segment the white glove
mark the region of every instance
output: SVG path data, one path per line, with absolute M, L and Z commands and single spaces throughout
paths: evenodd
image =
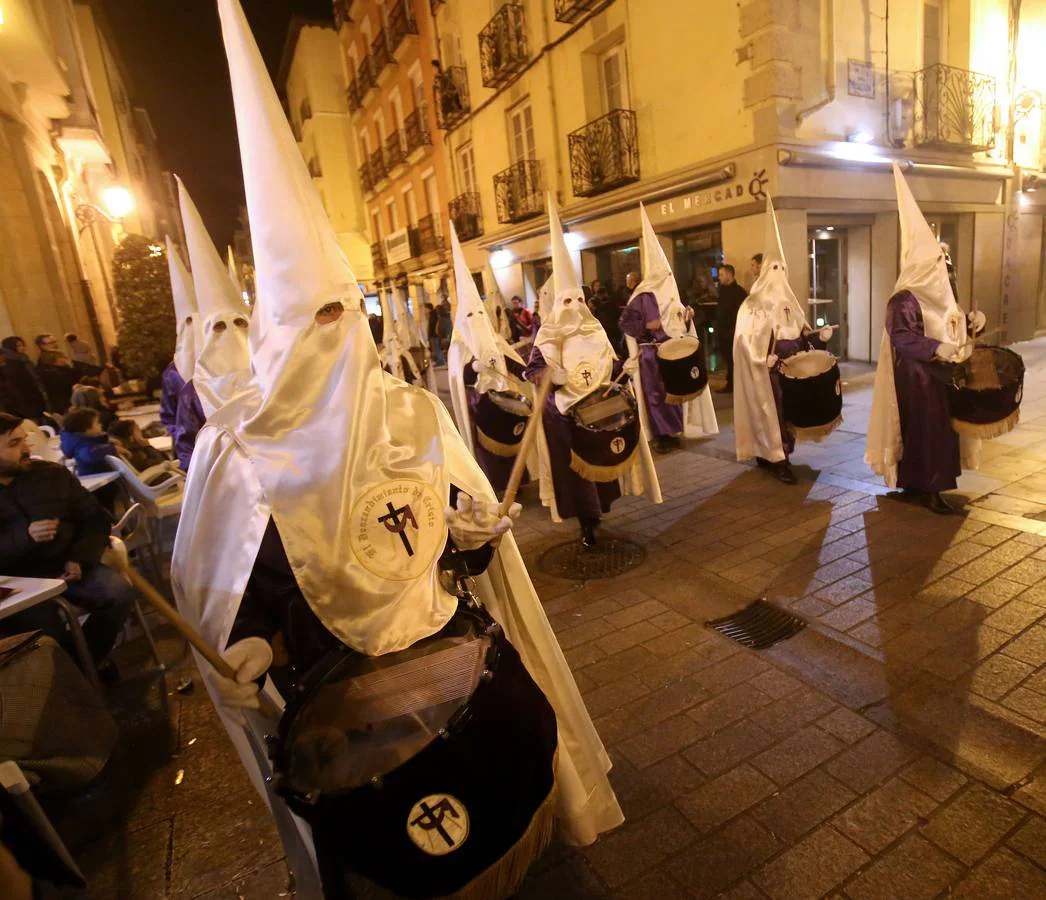
M 471 364 L 471 368 L 475 373 L 479 373 L 482 367 L 480 362 L 478 359 L 474 359 Z
M 774 368 L 777 364 L 779 360 L 777 354 L 770 353 L 767 357 L 767 365 L 768 369 Z
M 516 503 L 512 504 L 506 516 L 499 515 L 499 503 L 477 500 L 463 493 L 459 493 L 457 499 L 457 509 L 449 506 L 445 508 L 445 517 L 451 537 L 459 550 L 466 551 L 475 550 L 489 543 L 495 543 L 512 528 L 513 520 L 519 517 L 521 510 L 520 504 Z
M 974 349 L 974 342 L 971 339 L 958 348 L 956 355 L 953 361 L 957 363 L 963 363 L 971 357 Z
M 549 365 L 553 385 L 565 385 L 569 379 L 569 374 L 564 367 L 554 364 Z
M 228 679 L 210 668 L 208 674 L 222 704 L 230 715 L 242 725 L 245 721 L 243 709 L 259 709 L 259 687 L 255 682 L 269 669 L 273 661 L 273 652 L 270 644 L 261 638 L 251 637 L 239 641 L 228 648 L 222 655 L 236 674 L 235 680 Z
M 970 312 L 967 316 L 970 330 L 973 335 L 978 335 L 986 328 L 986 316 L 981 310 L 975 310 Z
M 941 342 L 933 354 L 939 359 L 946 362 L 954 362 L 959 350 L 957 346 L 953 344 L 945 342 Z
M 825 326 L 817 333 L 822 342 L 827 343 L 831 339 L 834 329 L 832 326 Z
M 638 357 L 631 356 L 625 360 L 622 367 L 624 372 L 629 375 L 635 373 L 639 368 L 639 362 Z

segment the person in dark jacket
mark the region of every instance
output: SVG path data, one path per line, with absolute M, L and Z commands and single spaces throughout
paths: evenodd
M 107 432 L 117 449 L 121 448 L 127 452 L 127 460 L 131 466 L 139 472 L 143 471 L 155 465 L 161 465 L 172 461 L 162 452 L 153 447 L 143 436 L 140 428 L 136 422 L 130 419 L 117 419 L 108 426 Z
M 97 663 L 104 664 L 118 635 L 132 611 L 136 593 L 119 574 L 100 561 L 109 544 L 112 521 L 108 513 L 64 466 L 32 459 L 20 419 L 0 413 L 0 572 L 15 577 L 60 578 L 66 582 L 65 596 L 89 615 L 83 630 L 91 655 Z M 44 603 L 0 622 L 7 634 L 41 628 L 61 643 L 66 643 L 66 630 L 55 622 L 53 604 Z M 103 675 L 111 667 L 102 664 Z
M 110 471 L 105 457 L 111 456 L 126 457 L 130 454 L 111 443 L 102 428 L 101 421 L 97 411 L 89 408 L 72 409 L 64 418 L 60 439 L 62 452 L 65 457 L 74 460 L 78 474 L 82 476 L 100 474 Z
M 593 283 L 592 307 L 594 316 L 603 327 L 612 346 L 619 357 L 623 357 L 624 338 L 619 323 L 622 310 L 610 295 L 602 287 L 598 281 Z
M 727 375 L 726 384 L 719 392 L 732 393 L 734 368 L 733 353 L 734 331 L 739 310 L 748 293 L 735 279 L 735 268 L 729 264 L 723 264 L 719 270 L 719 281 L 717 319 L 716 329 L 718 334 L 717 345 L 720 356 L 724 357 L 727 363 Z
M 47 354 L 48 362 L 37 362 L 37 373 L 45 388 L 49 403 L 49 408 L 57 412 L 69 408 L 73 391 L 80 375 L 66 356 L 61 353 Z M 41 359 L 46 358 L 41 353 Z
M 48 409 L 48 401 L 45 389 L 38 376 L 35 366 L 26 353 L 26 344 L 20 337 L 10 336 L 0 341 L 0 347 L 5 363 L 5 377 L 13 397 L 17 404 L 17 409 L 8 410 L 21 418 L 27 418 L 39 422 L 43 420 L 44 414 Z

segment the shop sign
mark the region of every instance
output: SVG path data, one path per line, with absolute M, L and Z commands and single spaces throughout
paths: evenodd
M 409 235 L 407 227 L 388 234 L 384 239 L 384 247 L 387 265 L 405 262 L 411 258 Z
M 752 172 L 748 179 L 738 179 L 730 183 L 674 198 L 656 205 L 655 210 L 662 219 L 677 217 L 690 213 L 736 205 L 749 201 L 765 201 L 768 192 L 769 176 L 765 167 Z

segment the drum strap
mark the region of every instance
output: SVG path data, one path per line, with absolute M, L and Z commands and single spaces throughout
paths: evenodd
M 358 721 L 375 723 L 420 711 L 449 701 L 462 699 L 473 694 L 477 680 L 485 665 L 485 657 L 490 644 L 488 639 L 478 638 L 459 645 L 354 678 L 346 686 L 345 699 L 355 707 L 353 711 Z

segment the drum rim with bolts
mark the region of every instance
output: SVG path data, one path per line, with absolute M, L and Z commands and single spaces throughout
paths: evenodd
M 572 433 L 570 468 L 583 478 L 597 483 L 612 482 L 623 476 L 634 463 L 639 450 L 639 442 L 642 438 L 638 405 L 632 392 L 621 385 L 603 385 L 581 398 L 571 409 L 569 414 Z M 606 429 L 584 424 L 579 417 L 579 410 L 593 397 L 599 403 L 609 393 L 624 400 L 630 417 L 623 427 Z M 603 465 L 589 460 L 578 454 L 573 438 L 580 432 L 589 436 L 615 434 L 616 438 L 611 438 L 611 446 L 618 438 L 625 442 L 625 449 L 632 445 L 626 456 L 611 465 Z

